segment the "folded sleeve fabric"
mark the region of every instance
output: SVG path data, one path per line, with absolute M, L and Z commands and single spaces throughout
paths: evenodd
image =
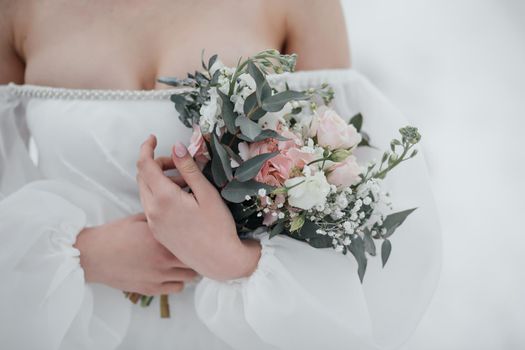
M 0 344 L 7 349 L 77 349 L 84 348 L 113 349 L 120 342 L 125 332 L 130 313 L 128 304 L 119 292 L 102 286 L 88 286 L 84 280 L 84 274 L 79 262 L 79 252 L 74 246 L 78 234 L 87 224 L 94 224 L 101 220 L 104 207 L 92 193 L 67 182 L 42 179 L 27 150 L 29 135 L 25 126 L 23 100 L 10 94 L 9 86 L 1 86 L 0 91 L 0 317 Z M 112 309 L 102 307 L 108 302 L 112 302 Z M 102 304 L 93 302 L 98 298 L 106 301 Z

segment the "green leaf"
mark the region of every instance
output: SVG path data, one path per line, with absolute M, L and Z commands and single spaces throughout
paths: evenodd
M 234 108 L 232 103 L 227 95 L 223 93 L 219 90 L 217 91 L 222 101 L 221 113 L 227 129 L 231 134 L 236 134 L 236 126 L 235 122 L 236 116 L 234 112 Z
M 248 63 L 247 69 L 248 73 L 252 76 L 256 84 L 256 98 L 260 106 L 263 101 L 271 95 L 271 89 L 266 80 L 264 75 L 258 67 L 254 63 L 251 59 Z
M 368 134 L 364 132 L 361 131 L 360 133 L 362 137 L 362 139 L 360 143 L 359 143 L 357 147 L 364 147 L 377 148 L 370 144 L 370 138 Z
M 383 268 L 385 266 L 389 258 L 391 251 L 392 248 L 391 243 L 388 239 L 385 239 L 382 244 L 381 250 L 382 264 Z
M 283 232 L 284 230 L 284 221 L 277 221 L 274 226 L 270 229 L 269 234 L 269 238 L 273 238 L 275 236 Z
M 243 182 L 251 179 L 255 177 L 258 173 L 264 164 L 267 160 L 272 158 L 280 152 L 273 152 L 271 153 L 267 153 L 258 155 L 243 162 L 237 169 L 235 173 L 235 178 L 239 181 Z
M 232 160 L 233 160 L 239 164 L 242 164 L 243 162 L 242 158 L 228 146 L 224 144 L 222 144 L 223 147 L 226 151 Z
M 332 238 L 328 236 L 318 235 L 315 237 L 308 239 L 308 241 L 309 245 L 315 248 L 321 249 L 324 248 L 329 248 L 333 247 L 332 240 Z
M 208 70 L 212 68 L 213 65 L 216 61 L 218 57 L 218 56 L 219 55 L 215 54 L 211 56 L 208 62 Z
M 349 124 L 353 125 L 359 133 L 361 129 L 363 122 L 363 118 L 361 114 L 362 113 L 359 113 L 354 116 L 353 116 L 349 122 Z
M 303 226 L 305 223 L 305 219 L 304 215 L 296 215 L 291 221 L 290 228 L 290 232 L 294 232 L 300 230 Z
M 251 196 L 256 195 L 259 189 L 264 188 L 268 193 L 273 191 L 274 187 L 252 180 L 241 182 L 234 179 L 230 182 L 222 189 L 221 194 L 224 199 L 230 202 L 235 203 L 241 203 L 246 200 L 246 196 Z
M 320 236 L 325 237 L 325 236 L 320 235 L 316 232 L 319 228 L 319 226 L 311 221 L 307 219 L 306 219 L 299 232 L 299 236 L 302 238 L 306 239 L 315 238 Z M 330 237 L 330 245 L 332 240 Z
M 213 156 L 212 159 L 212 174 L 215 184 L 220 187 L 224 186 L 225 183 L 233 178 L 232 171 L 229 158 L 226 151 L 222 146 L 218 140 L 215 134 L 212 134 L 211 147 Z
M 256 137 L 260 135 L 262 131 L 262 128 L 255 122 L 251 120 L 244 116 L 239 116 L 235 121 L 235 125 L 239 126 L 242 134 L 243 135 L 247 137 L 249 141 L 253 141 Z
M 244 112 L 249 119 L 256 121 L 266 114 L 266 110 L 265 112 L 261 107 L 260 108 L 257 102 L 256 93 L 254 92 L 247 97 L 244 103 Z
M 367 259 L 365 253 L 364 241 L 358 236 L 352 240 L 349 249 L 352 254 L 355 258 L 358 264 L 358 275 L 362 284 L 363 281 L 367 266 Z
M 243 110 L 246 115 L 248 115 L 250 111 L 255 108 L 258 104 L 257 103 L 256 93 L 255 92 L 251 94 L 245 99 L 245 101 L 243 106 Z
M 405 220 L 411 213 L 417 209 L 418 208 L 413 208 L 411 209 L 410 209 L 395 213 L 388 215 L 383 222 L 382 227 L 386 229 L 386 233 L 383 236 L 386 238 L 391 236 L 400 225 L 402 225 Z
M 276 112 L 281 110 L 288 102 L 296 100 L 304 100 L 309 98 L 305 93 L 291 90 L 287 90 L 268 97 L 262 101 L 261 107 L 268 112 Z
M 282 141 L 286 141 L 289 140 L 289 139 L 281 135 L 275 131 L 270 129 L 265 129 L 256 137 L 255 137 L 254 141 L 261 141 L 266 139 L 271 138 Z
M 365 251 L 372 256 L 375 256 L 376 254 L 376 247 L 370 232 L 368 229 L 365 229 L 365 233 L 363 237 Z

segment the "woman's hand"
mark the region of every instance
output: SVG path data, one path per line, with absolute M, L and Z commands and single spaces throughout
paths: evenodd
M 137 178 L 142 202 L 148 222 L 155 237 L 182 261 L 200 274 L 214 279 L 225 280 L 249 276 L 256 268 L 260 255 L 260 244 L 253 240 L 240 240 L 236 232 L 235 223 L 231 214 L 215 187 L 205 178 L 184 145 L 180 143 L 174 147 L 172 157 L 174 166 L 191 189 L 192 193 L 185 192 L 179 186 L 164 175 L 162 166 L 154 160 L 154 150 L 156 146 L 156 138 L 152 136 L 142 145 L 138 164 L 138 173 Z
M 125 291 L 139 293 L 145 295 L 155 295 L 176 293 L 182 290 L 185 282 L 193 279 L 197 276 L 196 272 L 190 269 L 154 238 L 143 213 L 100 226 L 85 229 L 79 233 L 75 246 L 80 252 L 80 262 L 85 274 L 86 282 L 101 283 Z

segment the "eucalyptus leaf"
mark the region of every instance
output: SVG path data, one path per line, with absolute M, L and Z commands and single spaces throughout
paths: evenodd
M 360 112 L 350 119 L 349 124 L 353 125 L 358 132 L 360 132 L 362 127 L 363 121 L 363 117 Z
M 252 60 L 248 61 L 247 69 L 248 73 L 252 76 L 256 84 L 256 98 L 260 106 L 263 101 L 271 95 L 271 89 L 263 74 L 259 68 L 255 64 Z
M 332 240 L 332 238 L 328 236 L 318 235 L 316 236 L 318 237 L 313 237 L 309 239 L 307 241 L 309 245 L 315 248 L 329 248 L 333 247 Z
M 235 178 L 239 181 L 243 182 L 251 179 L 255 177 L 258 173 L 264 164 L 267 160 L 272 158 L 280 152 L 273 152 L 271 153 L 267 153 L 258 155 L 243 162 L 237 169 L 235 173 Z
M 244 103 L 244 107 L 243 108 L 244 112 L 249 119 L 256 121 L 266 114 L 266 111 L 265 111 L 258 105 L 257 100 L 256 93 L 254 92 L 247 97 Z
M 319 237 L 327 237 L 318 234 L 317 231 L 319 228 L 319 226 L 311 221 L 307 219 L 306 219 L 299 232 L 299 236 L 302 238 L 307 239 Z M 330 245 L 331 247 L 331 242 L 332 240 L 330 237 Z
M 232 160 L 236 162 L 238 164 L 242 164 L 243 162 L 242 158 L 228 146 L 224 144 L 222 144 L 223 147 L 226 151 Z
M 377 148 L 371 145 L 370 142 L 370 138 L 368 134 L 362 131 L 360 133 L 362 137 L 362 139 L 360 143 L 359 143 L 357 147 L 368 147 L 377 149 Z
M 383 236 L 386 238 L 391 236 L 400 225 L 402 225 L 405 220 L 411 213 L 417 209 L 418 208 L 414 208 L 410 209 L 388 215 L 383 222 L 382 227 L 386 229 L 386 233 Z
M 251 120 L 244 116 L 240 116 L 235 120 L 235 124 L 240 127 L 241 133 L 248 138 L 248 140 L 252 141 L 256 139 L 256 137 L 260 135 L 263 130 L 262 129 L 257 123 Z
M 355 238 L 353 238 L 349 248 L 350 251 L 355 258 L 358 264 L 358 275 L 362 284 L 363 281 L 367 266 L 367 259 L 365 254 L 365 250 L 364 241 L 358 236 Z
M 217 91 L 222 101 L 221 113 L 227 129 L 231 134 L 235 134 L 236 132 L 235 118 L 236 118 L 233 105 L 228 96 L 217 89 Z
M 218 187 L 223 186 L 228 181 L 233 179 L 233 176 L 230 161 L 226 151 L 220 143 L 217 138 L 215 134 L 212 134 L 211 146 L 213 155 L 212 160 L 212 173 L 214 181 Z
M 186 127 L 192 127 L 191 123 L 188 120 L 190 119 L 190 115 L 188 113 L 187 107 L 186 107 L 188 102 L 186 100 L 184 96 L 180 94 L 174 94 L 170 96 L 170 100 L 174 103 L 175 107 L 175 108 L 179 114 L 179 119 L 183 122 Z
M 288 141 L 289 139 L 281 135 L 275 131 L 270 129 L 264 129 L 258 136 L 254 138 L 254 141 L 261 141 L 266 139 L 271 138 L 281 141 Z
M 391 252 L 392 246 L 390 240 L 386 239 L 385 239 L 382 244 L 381 248 L 382 266 L 384 267 L 386 264 L 389 258 Z
M 274 187 L 252 180 L 241 182 L 234 179 L 230 182 L 222 189 L 221 194 L 224 199 L 230 202 L 235 203 L 241 203 L 246 200 L 246 196 L 252 196 L 257 194 L 258 190 L 262 188 L 269 192 L 273 191 Z
M 218 57 L 218 56 L 219 55 L 215 54 L 211 56 L 208 62 L 208 70 L 212 68 L 212 67 L 216 61 Z
M 293 101 L 300 100 L 304 100 L 309 98 L 305 93 L 297 91 L 291 90 L 287 90 L 268 97 L 262 101 L 261 108 L 268 112 L 277 112 L 281 110 L 288 102 Z
M 244 114 L 248 115 L 253 109 L 255 109 L 258 104 L 257 103 L 257 99 L 256 94 L 255 92 L 251 94 L 245 99 L 243 107 Z
M 285 227 L 284 225 L 284 221 L 279 221 L 270 229 L 269 234 L 269 238 L 272 238 L 277 235 L 283 232 Z
M 372 256 L 375 256 L 376 254 L 376 248 L 375 243 L 373 239 L 369 230 L 366 230 L 364 235 L 363 238 L 364 243 L 365 251 Z

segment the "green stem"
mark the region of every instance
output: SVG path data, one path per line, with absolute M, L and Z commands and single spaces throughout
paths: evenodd
M 408 152 L 412 147 L 411 145 L 404 144 L 404 149 L 400 157 L 394 162 L 385 169 L 381 171 L 381 166 L 378 173 L 374 174 L 371 178 L 376 178 L 383 179 L 386 175 L 389 172 L 404 161 L 407 159 L 403 158 L 406 156 Z

